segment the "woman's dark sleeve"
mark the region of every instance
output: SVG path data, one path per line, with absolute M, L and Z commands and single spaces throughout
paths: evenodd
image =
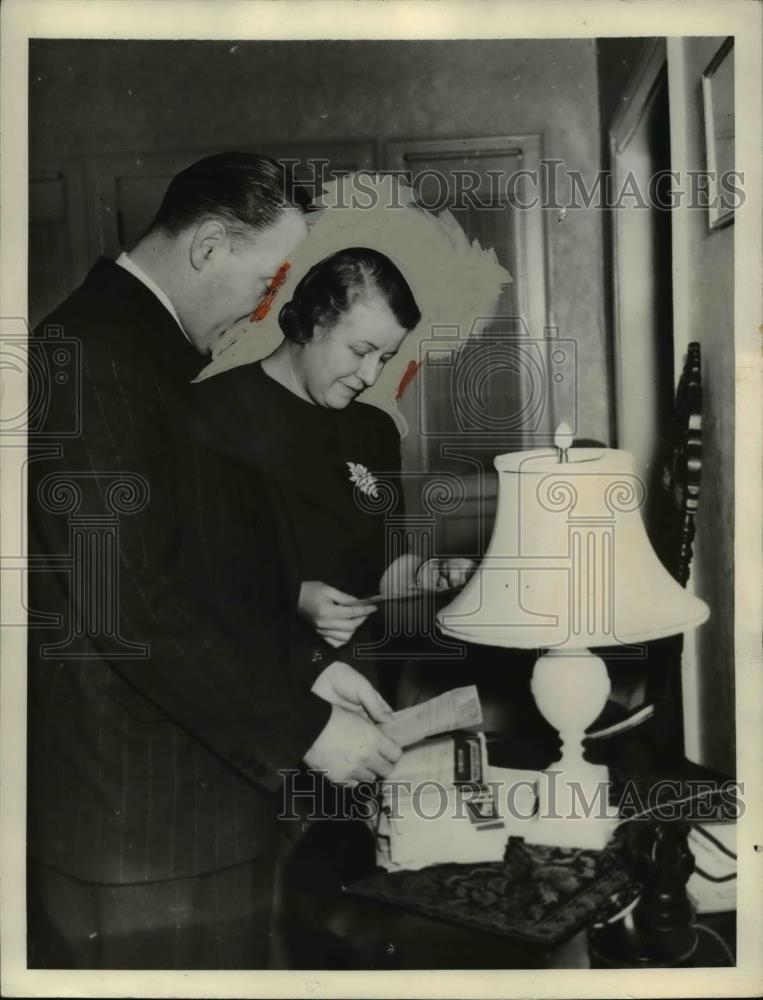
M 266 490 L 266 499 L 273 516 L 282 563 L 281 569 L 286 588 L 286 601 L 289 615 L 288 632 L 288 658 L 290 673 L 308 690 L 323 670 L 337 659 L 336 650 L 303 621 L 297 612 L 300 582 L 295 542 L 281 488 L 272 474 L 268 455 L 271 451 L 280 447 L 278 414 L 273 413 L 257 392 L 255 380 L 247 371 L 250 366 L 241 367 L 192 385 L 192 389 L 198 434 L 210 448 L 241 466 L 249 466 L 261 489 Z
M 374 464 L 375 470 L 382 479 L 388 482 L 394 491 L 395 499 L 394 504 L 389 513 L 395 517 L 405 517 L 405 502 L 401 461 L 401 438 L 395 421 L 385 411 L 367 404 L 366 409 L 370 411 L 368 425 L 365 431 L 369 440 L 374 441 L 376 449 Z

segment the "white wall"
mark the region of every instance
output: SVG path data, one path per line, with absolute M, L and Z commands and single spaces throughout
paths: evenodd
M 684 207 L 674 213 L 673 228 L 674 333 L 676 378 L 680 375 L 687 344 L 694 339 L 701 343 L 703 392 L 703 464 L 692 579 L 690 585 L 711 607 L 711 619 L 693 636 L 688 636 L 683 665 L 687 752 L 695 760 L 733 774 L 735 767 L 734 710 L 734 269 L 734 225 L 710 232 L 706 209 Z M 720 38 L 677 38 L 668 40 L 672 169 L 681 171 L 705 168 L 705 148 L 701 93 L 701 75 L 724 40 Z

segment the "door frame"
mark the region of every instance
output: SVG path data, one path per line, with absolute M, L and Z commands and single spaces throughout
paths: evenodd
M 663 79 L 667 80 L 667 44 L 665 38 L 656 38 L 644 45 L 624 92 L 620 108 L 609 129 L 609 150 L 614 191 L 619 191 L 624 178 L 623 159 L 639 125 L 651 108 Z M 615 444 L 621 447 L 624 429 L 623 397 L 627 376 L 622 370 L 622 284 L 626 279 L 622 272 L 621 223 L 622 218 L 617 209 L 613 209 L 612 241 L 613 341 L 614 409 Z

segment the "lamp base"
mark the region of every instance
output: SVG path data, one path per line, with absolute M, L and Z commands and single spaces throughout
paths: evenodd
M 610 806 L 607 801 L 608 781 L 608 769 L 603 765 L 595 765 L 585 761 L 579 761 L 563 770 L 553 767 L 540 773 L 538 783 L 538 807 L 536 817 L 527 824 L 525 839 L 528 843 L 601 850 L 606 846 L 617 824 L 617 810 Z
M 584 760 L 582 742 L 587 726 L 597 718 L 610 691 L 609 675 L 602 660 L 587 650 L 551 649 L 537 660 L 531 683 L 532 691 L 541 714 L 559 731 L 562 741 L 562 758 L 539 775 L 537 817 L 529 825 L 524 838 L 531 843 L 582 848 L 601 849 L 607 844 L 617 824 L 617 811 L 608 805 L 609 773 L 606 765 L 596 765 Z
M 564 819 L 534 819 L 527 823 L 524 838 L 527 843 L 541 845 L 598 850 L 603 850 L 608 843 L 617 825 L 617 821 L 613 819 L 594 819 L 586 820 L 581 818 L 576 820 Z

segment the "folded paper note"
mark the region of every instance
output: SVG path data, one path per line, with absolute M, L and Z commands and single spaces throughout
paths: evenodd
M 472 729 L 482 724 L 482 711 L 478 692 L 476 686 L 472 685 L 451 690 L 426 702 L 395 712 L 390 721 L 381 726 L 383 733 L 401 746 L 406 747 L 432 736 L 461 729 Z
M 417 587 L 412 587 L 405 591 L 389 593 L 380 593 L 346 602 L 344 606 L 350 607 L 381 604 L 395 602 L 421 599 L 428 596 L 432 598 L 454 594 L 461 588 L 457 587 L 450 587 L 434 590 Z

